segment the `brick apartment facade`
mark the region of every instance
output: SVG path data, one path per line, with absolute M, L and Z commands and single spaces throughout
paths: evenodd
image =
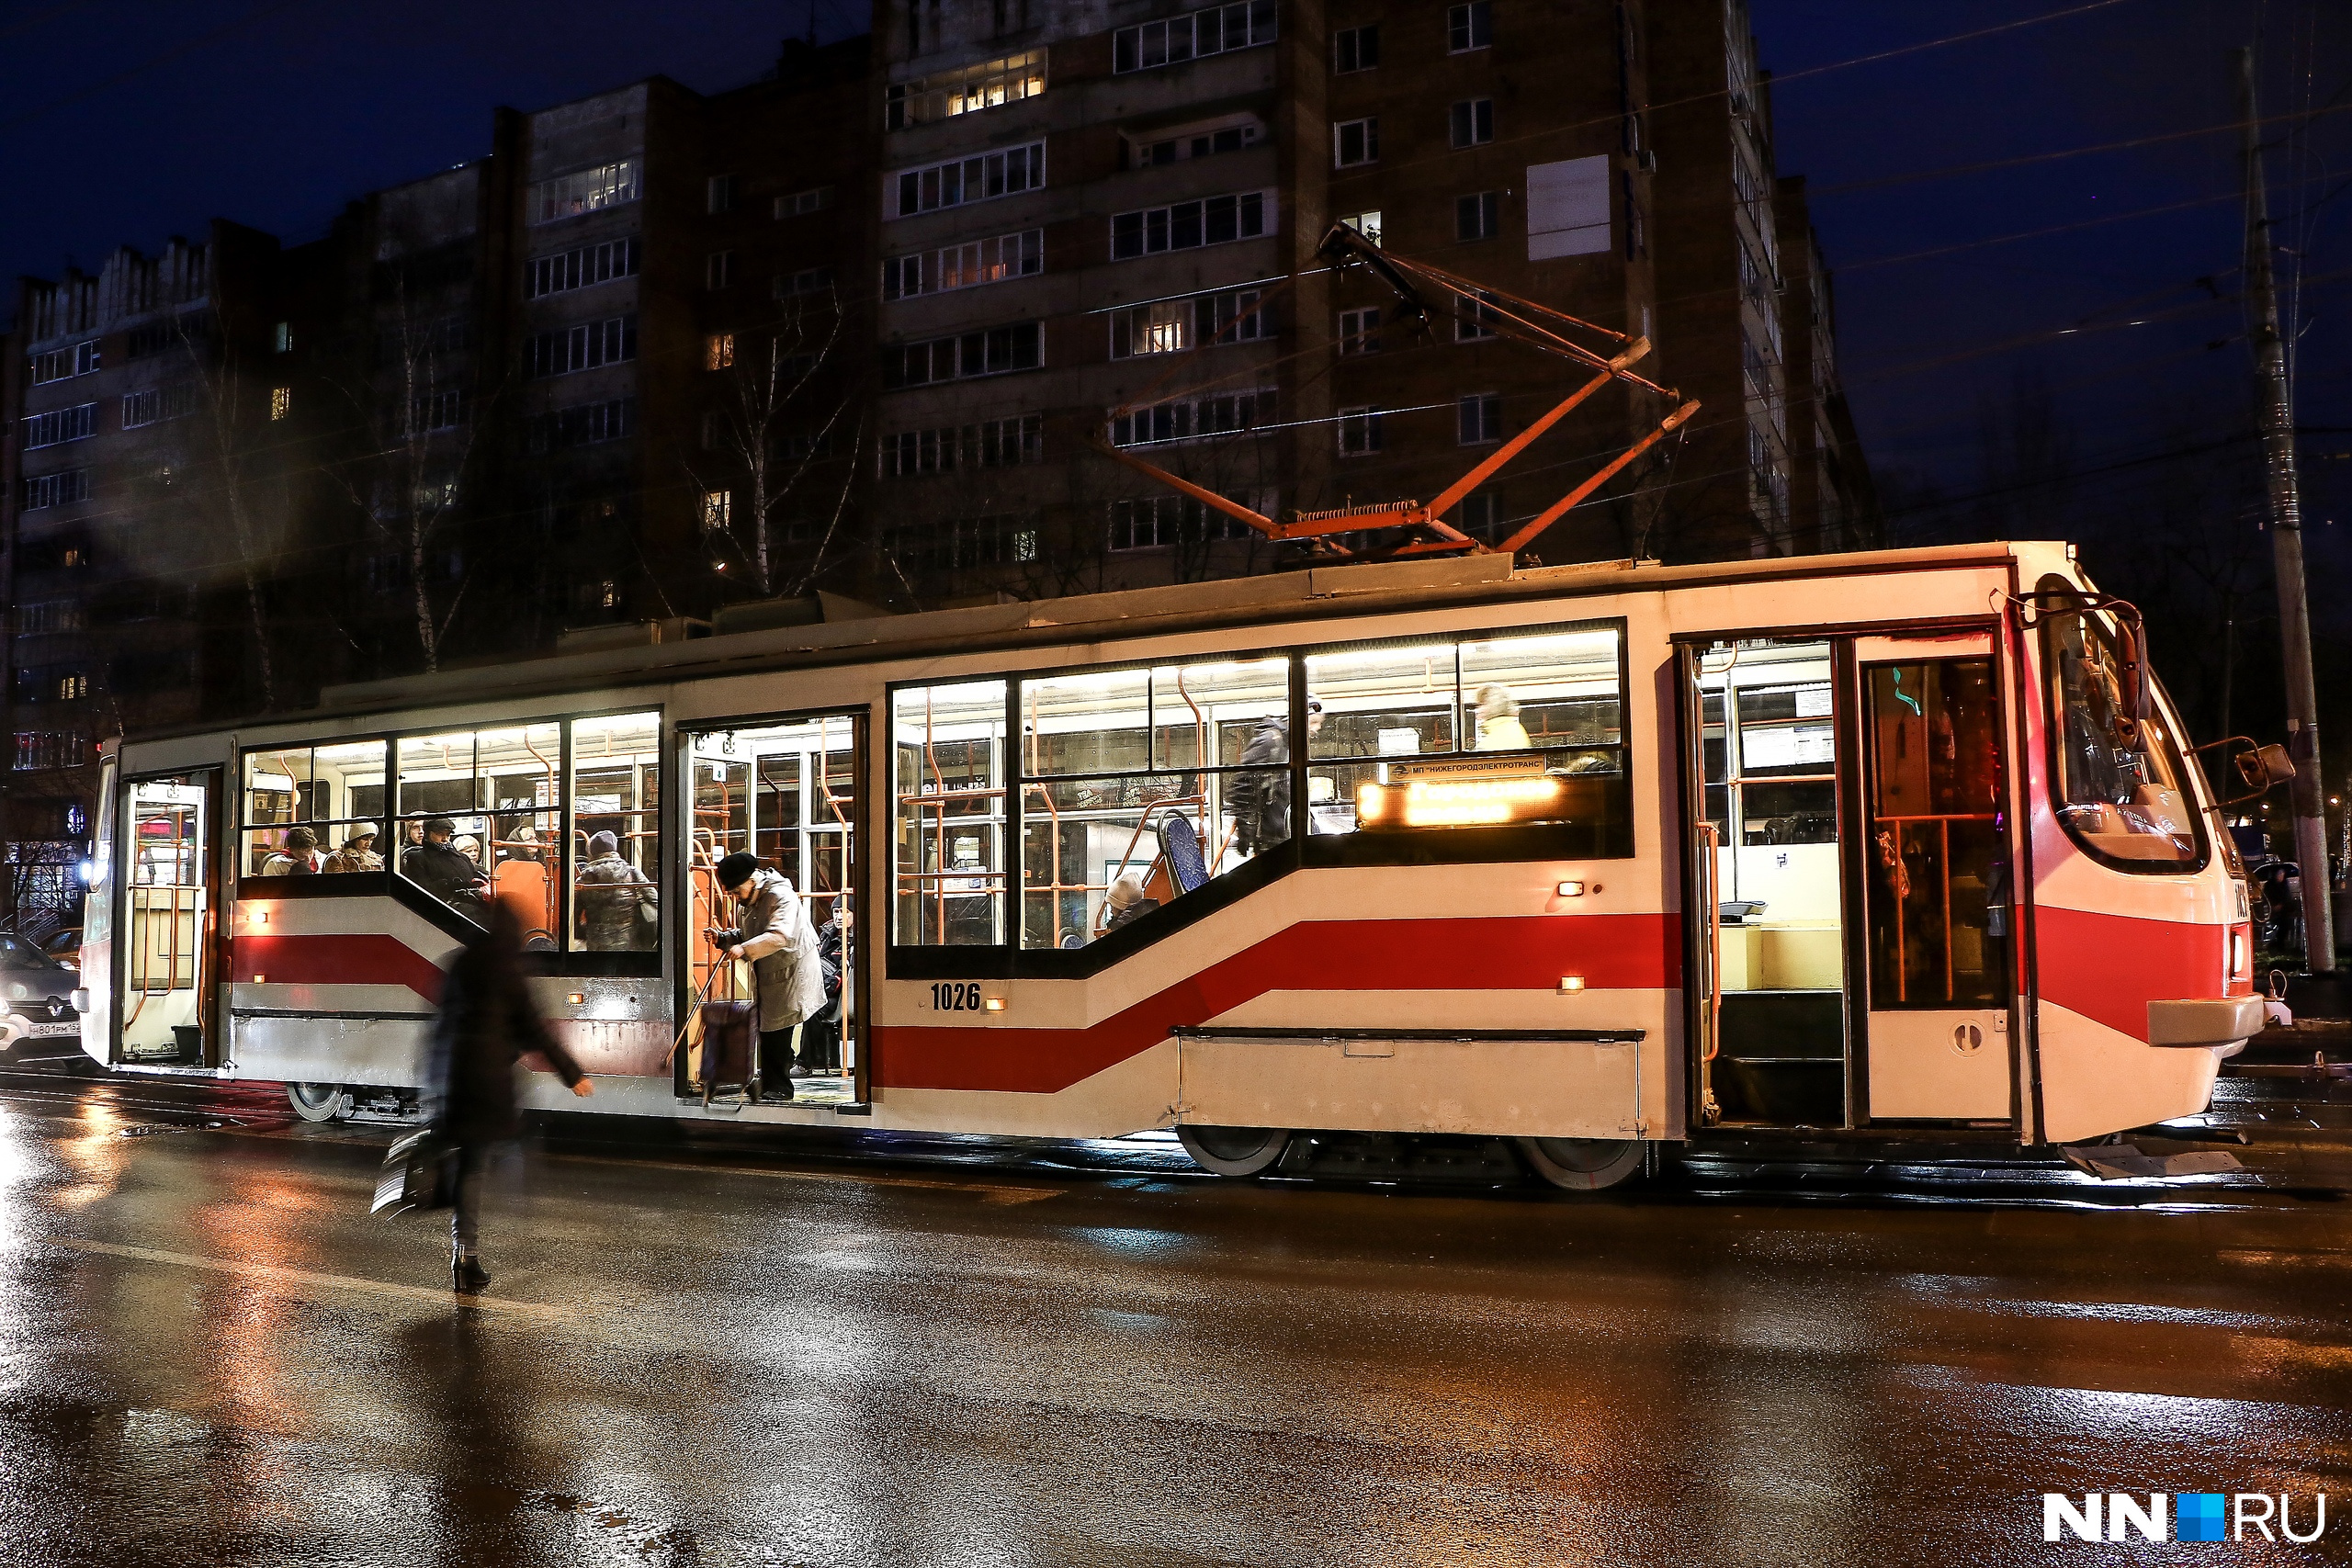
M 1529 547 L 1541 560 L 1764 554 L 1869 543 L 1870 490 L 1837 378 L 1829 286 L 1797 180 L 1775 181 L 1767 94 L 1741 0 L 1485 0 L 1461 5 L 1345 0 L 883 0 L 870 39 L 786 48 L 765 79 L 708 96 L 658 77 L 534 113 L 497 110 L 483 159 L 356 200 L 324 240 L 294 250 L 227 222 L 150 259 L 124 250 L 97 276 L 23 282 L 6 349 L 5 498 L 15 744 L 5 828 L 19 904 L 46 901 L 87 831 L 90 745 L 102 735 L 303 702 L 322 682 L 527 651 L 578 627 L 752 623 L 812 615 L 812 589 L 897 608 L 1251 574 L 1298 558 L 1106 456 L 1106 440 L 1267 514 L 1430 498 L 1560 400 L 1585 373 L 1444 308 L 1418 322 L 1361 266 L 1333 273 L 1317 247 L 1343 220 L 1392 254 L 1651 343 L 1639 373 L 1702 404 L 1702 413 Z M 1670 405 L 1619 385 L 1564 419 L 1449 515 L 1474 536 L 1498 539 L 1655 426 Z

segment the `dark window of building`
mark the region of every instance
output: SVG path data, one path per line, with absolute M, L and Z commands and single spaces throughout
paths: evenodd
M 1496 443 L 1501 440 L 1501 400 L 1498 394 L 1477 393 L 1462 396 L 1457 401 L 1457 438 L 1459 444 L 1466 446 Z
M 1120 29 L 1114 36 L 1114 67 L 1116 73 L 1149 69 L 1202 57 L 1271 43 L 1277 37 L 1277 7 L 1273 0 L 1240 0 L 1234 4 L 1214 6 L 1169 19 Z
M 1491 6 L 1488 0 L 1472 0 L 1473 3 L 1452 6 L 1448 12 L 1448 51 L 1456 53 L 1492 47 Z
M 1120 259 L 1257 237 L 1267 231 L 1266 210 L 1272 203 L 1269 192 L 1246 192 L 1115 215 L 1112 220 L 1112 258 Z
M 1490 191 L 1462 196 L 1456 198 L 1456 220 L 1457 240 L 1466 242 L 1494 238 L 1499 231 L 1499 193 Z
M 639 269 L 639 241 L 632 237 L 572 249 L 562 253 L 533 258 L 526 265 L 526 297 L 537 298 L 636 276 Z
M 895 389 L 1030 369 L 1042 365 L 1042 324 L 1032 321 L 889 348 L 885 355 L 885 385 Z
M 1334 162 L 1336 168 L 1364 164 L 1376 161 L 1379 155 L 1377 117 L 1336 122 L 1333 127 Z
M 1345 73 L 1373 69 L 1379 64 L 1379 29 L 1377 25 L 1366 25 L 1355 28 L 1341 29 L 1335 34 L 1335 73 Z
M 1382 313 L 1377 307 L 1341 310 L 1339 316 L 1338 353 L 1344 355 L 1377 353 L 1381 345 L 1378 332 Z
M 1384 448 L 1383 412 L 1370 406 L 1339 410 L 1337 423 L 1339 452 L 1343 456 L 1379 454 Z
M 1490 302 L 1493 297 L 1482 291 L 1474 291 L 1458 304 L 1455 324 L 1457 341 L 1465 342 L 1492 338 L 1497 335 L 1497 321 L 1500 319 Z
M 1450 108 L 1450 139 L 1452 146 L 1457 149 L 1490 142 L 1495 138 L 1493 100 L 1488 97 L 1454 102 Z
M 633 314 L 536 335 L 526 342 L 526 376 L 535 378 L 555 376 L 634 359 L 637 353 L 637 317 Z
M 706 288 L 712 290 L 723 290 L 731 285 L 734 255 L 733 251 L 719 251 L 707 255 L 706 261 Z
M 709 176 L 707 182 L 707 213 L 720 214 L 731 211 L 735 204 L 737 176 L 732 174 Z

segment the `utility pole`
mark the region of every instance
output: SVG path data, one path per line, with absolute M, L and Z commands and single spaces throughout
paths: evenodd
M 2259 144 L 2253 50 L 2239 51 L 2239 95 L 2243 119 L 2246 220 L 2245 270 L 2255 363 L 2257 420 L 2263 448 L 2281 629 L 2290 752 L 2297 769 L 2291 790 L 2308 969 L 2312 974 L 2334 973 L 2335 963 L 2324 784 L 2301 531 L 2291 399 L 2272 269 L 2272 248 Z

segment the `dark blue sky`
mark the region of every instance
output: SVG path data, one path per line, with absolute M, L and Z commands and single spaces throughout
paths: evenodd
M 1774 74 L 1779 165 L 1807 175 L 1839 296 L 1841 355 L 1868 454 L 1899 501 L 1929 481 L 1947 497 L 2005 485 L 1986 454 L 2015 446 L 2018 424 L 2054 428 L 2077 468 L 2098 470 L 2110 494 L 2137 496 L 2178 482 L 2178 464 L 2145 459 L 2244 426 L 2246 358 L 2238 333 L 2235 138 L 2220 134 L 1930 180 L 1924 172 L 2196 130 L 2232 119 L 2229 50 L 2258 38 L 2267 113 L 2352 105 L 2352 8 L 2339 4 L 2114 0 L 2086 14 L 1868 64 L 1822 66 L 2071 7 L 2061 0 L 1754 0 L 1763 57 Z M 348 196 L 481 153 L 494 104 L 537 107 L 658 71 L 706 90 L 750 80 L 772 61 L 779 36 L 806 28 L 809 6 L 587 0 L 323 6 L 274 0 L 19 0 L 0 8 L 1 269 L 52 276 L 68 257 L 92 267 L 119 242 L 147 248 L 218 213 L 298 241 L 318 235 Z M 2352 171 L 2352 112 L 2324 118 L 2271 159 L 2275 203 L 2311 276 L 2302 298 L 2301 419 L 2306 425 L 2352 426 L 2345 307 L 2352 302 L 2352 194 L 2299 216 Z M 2310 446 L 2315 527 L 2341 506 L 2349 435 Z M 817 0 L 821 34 L 837 37 L 862 23 L 859 0 Z

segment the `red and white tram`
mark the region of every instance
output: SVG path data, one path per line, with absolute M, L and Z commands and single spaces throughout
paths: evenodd
M 434 818 L 494 887 L 537 912 L 541 1001 L 599 1087 L 584 1103 L 537 1074 L 530 1102 L 573 1112 L 1080 1137 L 1174 1128 L 1204 1166 L 1233 1175 L 1268 1169 L 1301 1131 L 1509 1137 L 1555 1184 L 1599 1188 L 1635 1171 L 1651 1144 L 1737 1134 L 2042 1145 L 2203 1111 L 2221 1060 L 2260 1027 L 2245 885 L 2213 795 L 2163 694 L 2141 677 L 2131 613 L 2098 595 L 2059 544 L 1993 545 L 1674 568 L 1629 563 L 1516 570 L 1499 555 L 1330 567 L 1219 583 L 791 626 L 342 689 L 315 714 L 110 748 L 83 952 L 85 1049 L 119 1069 L 283 1082 L 308 1114 L 413 1100 L 439 977 L 474 918 L 401 869 L 406 843 Z M 823 920 L 853 891 L 841 1072 L 802 1080 L 797 1099 L 707 1103 L 680 1024 L 711 972 L 715 861 L 746 849 L 783 872 Z M 611 874 L 584 875 L 603 834 L 652 891 L 616 922 Z M 382 866 L 357 853 L 306 869 L 369 829 Z

